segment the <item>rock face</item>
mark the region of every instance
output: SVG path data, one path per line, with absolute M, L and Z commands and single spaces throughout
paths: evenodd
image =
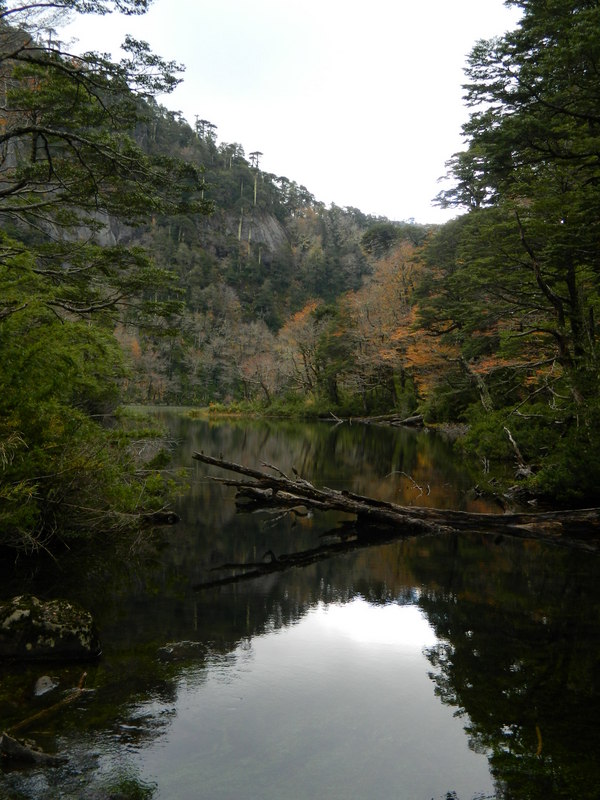
M 272 214 L 258 210 L 251 210 L 242 220 L 241 230 L 239 226 L 240 220 L 239 215 L 230 213 L 226 214 L 226 231 L 231 236 L 240 236 L 241 241 L 257 243 L 264 245 L 266 251 L 263 256 L 268 257 L 268 252 L 273 253 L 284 248 L 289 248 L 288 236 L 284 227 Z
M 100 646 L 95 626 L 91 614 L 75 604 L 68 601 L 59 599 L 44 601 L 30 595 L 22 595 L 0 603 L 0 659 L 35 660 L 89 659 L 100 655 Z

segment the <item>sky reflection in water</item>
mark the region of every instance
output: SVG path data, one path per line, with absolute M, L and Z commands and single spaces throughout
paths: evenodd
M 423 648 L 435 644 L 437 638 L 419 609 L 415 606 L 373 605 L 360 599 L 344 604 L 318 604 L 297 623 L 253 638 L 238 647 L 228 658 L 213 656 L 202 667 L 182 673 L 169 730 L 139 755 L 140 778 L 158 786 L 156 798 L 184 800 L 202 798 L 321 798 L 440 798 L 453 789 L 462 798 L 493 792 L 486 756 L 470 752 L 462 721 L 436 699 Z M 166 710 L 155 702 L 139 707 L 139 714 L 162 714 Z

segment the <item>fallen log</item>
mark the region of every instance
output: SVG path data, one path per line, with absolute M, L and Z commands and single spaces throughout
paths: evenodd
M 425 425 L 423 415 L 416 413 L 406 417 L 396 414 L 387 414 L 375 416 L 363 417 L 353 417 L 349 419 L 350 423 L 354 422 L 364 424 L 380 424 L 398 427 L 414 427 L 421 428 Z M 330 415 L 340 424 L 346 420 L 340 419 L 330 412 Z
M 323 510 L 335 510 L 354 516 L 360 536 L 361 525 L 400 529 L 400 533 L 432 535 L 447 533 L 485 533 L 546 541 L 553 544 L 573 546 L 594 551 L 600 549 L 600 508 L 519 513 L 492 514 L 399 505 L 348 492 L 316 487 L 299 476 L 289 477 L 279 469 L 268 464 L 261 465 L 278 473 L 273 474 L 196 452 L 193 458 L 203 463 L 241 475 L 252 480 L 237 480 L 212 477 L 217 481 L 236 487 L 246 501 L 253 497 L 257 504 L 278 508 L 288 508 L 301 505 Z
M 83 672 L 81 676 L 78 686 L 69 691 L 61 700 L 14 725 L 7 730 L 12 734 L 20 732 L 47 718 L 82 696 L 85 692 L 84 683 L 87 676 L 87 672 Z
M 0 757 L 19 763 L 49 766 L 58 766 L 67 762 L 68 758 L 64 756 L 47 754 L 31 744 L 23 742 L 11 736 L 5 732 L 0 733 Z

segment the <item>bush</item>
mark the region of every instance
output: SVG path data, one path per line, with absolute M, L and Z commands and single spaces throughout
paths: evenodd
M 32 303 L 30 307 L 9 317 L 0 327 L 0 370 L 5 382 L 0 398 L 0 545 L 32 551 L 41 547 L 52 549 L 58 540 L 73 536 L 84 536 L 135 527 L 139 524 L 141 512 L 161 504 L 159 487 L 148 479 L 148 473 L 141 473 L 130 448 L 131 437 L 141 438 L 141 431 L 126 431 L 123 426 L 109 428 L 107 421 L 116 422 L 112 414 L 118 395 L 119 380 L 123 373 L 121 354 L 115 341 L 106 330 L 75 322 L 59 322 L 54 315 Z
M 583 420 L 574 420 L 564 435 L 557 440 L 544 458 L 540 469 L 528 484 L 532 491 L 562 504 L 597 504 L 600 500 L 600 412 L 596 408 Z
M 567 422 L 561 422 L 555 411 L 546 404 L 527 405 L 527 410 L 521 414 L 512 414 L 509 407 L 487 413 L 479 404 L 471 407 L 467 414 L 470 427 L 461 444 L 465 451 L 490 461 L 515 462 L 517 455 L 508 435 L 509 431 L 517 445 L 524 462 L 536 470 L 551 451 L 555 449 L 567 426 Z

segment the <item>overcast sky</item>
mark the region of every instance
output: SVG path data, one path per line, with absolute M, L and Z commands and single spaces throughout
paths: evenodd
M 447 159 L 463 146 L 459 129 L 468 116 L 462 100 L 463 66 L 475 41 L 500 34 L 516 25 L 517 12 L 505 8 L 500 0 L 236 0 L 156 0 L 145 17 L 83 17 L 61 33 L 61 39 L 77 36 L 79 50 L 96 49 L 119 56 L 119 45 L 127 32 L 148 42 L 156 53 L 185 65 L 184 81 L 173 94 L 159 99 L 162 104 L 179 111 L 193 125 L 196 115 L 217 125 L 218 142 L 239 142 L 247 152 L 262 151 L 261 168 L 306 186 L 316 199 L 396 220 L 443 221 L 452 215 L 432 206 Z

